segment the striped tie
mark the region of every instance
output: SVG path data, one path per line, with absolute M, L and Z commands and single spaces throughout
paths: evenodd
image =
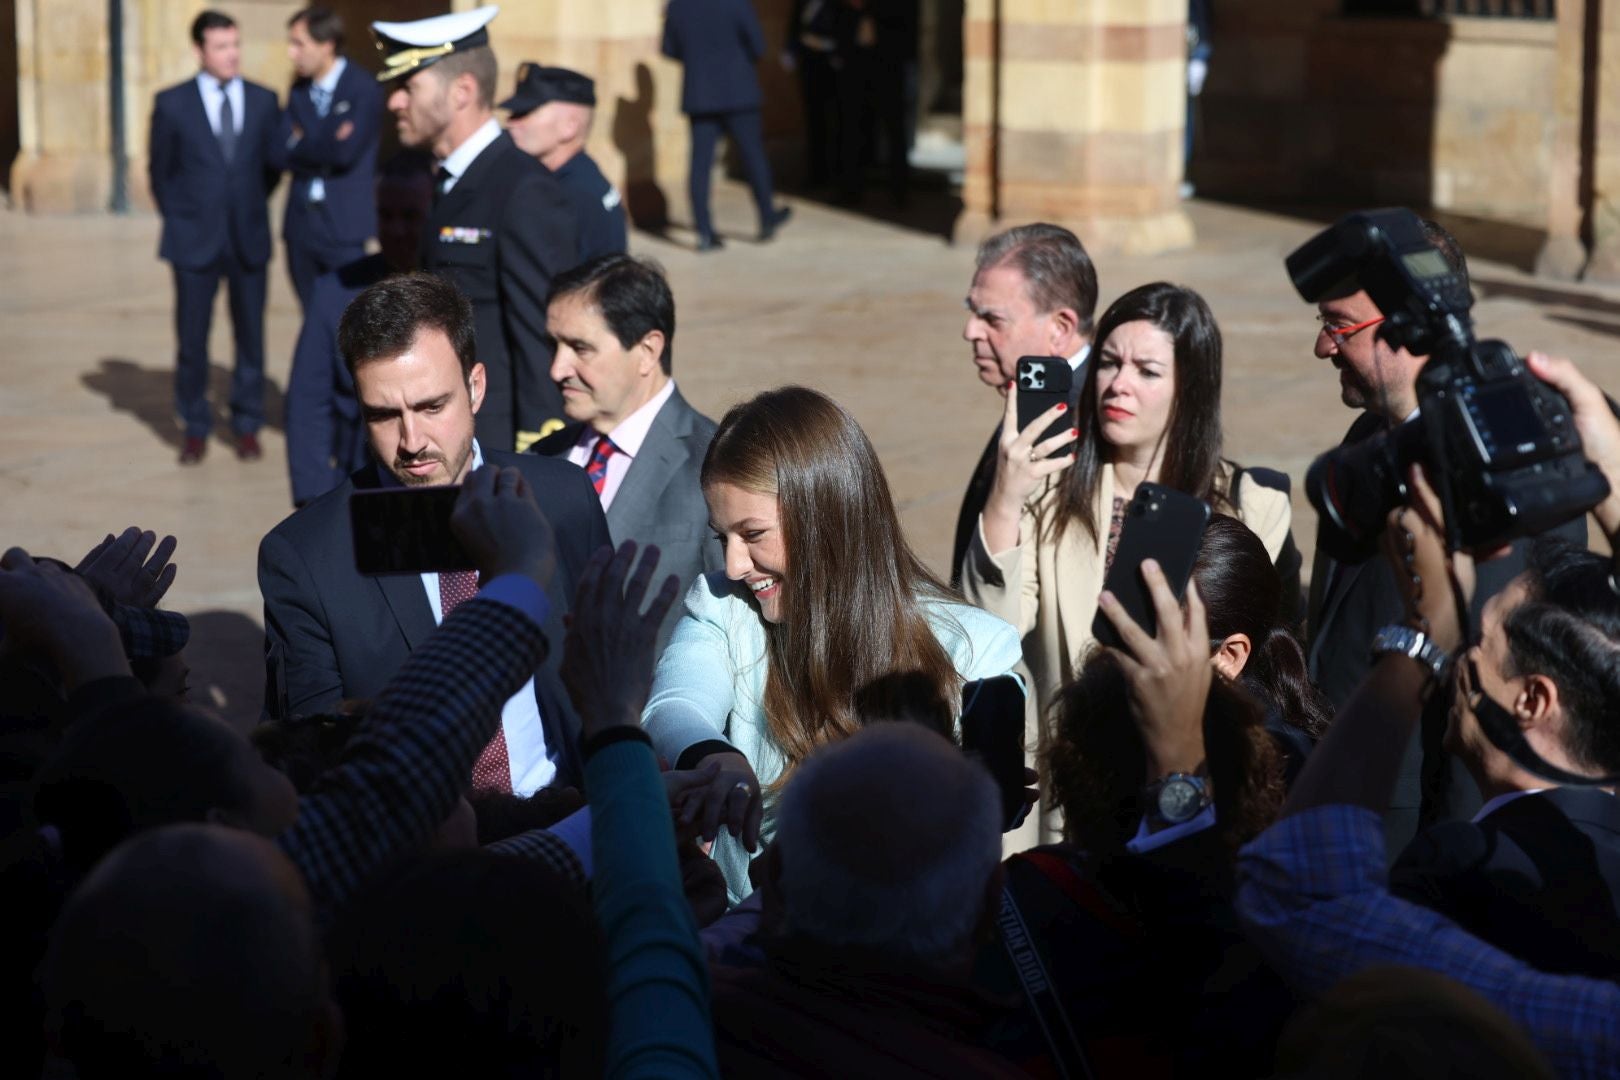
M 608 462 L 617 449 L 607 435 L 601 435 L 596 443 L 586 466 L 587 475 L 599 497 L 604 489 L 607 477 Z
M 509 760 L 504 731 L 498 727 L 492 740 L 481 752 L 472 769 L 472 787 L 476 790 L 493 790 L 506 793 L 512 792 Z M 454 608 L 461 603 L 474 597 L 477 591 L 477 573 L 472 571 L 448 571 L 439 573 L 439 583 L 442 617 L 447 618 Z

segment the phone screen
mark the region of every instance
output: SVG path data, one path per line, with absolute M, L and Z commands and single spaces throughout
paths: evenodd
M 450 518 L 460 491 L 459 485 L 435 487 L 356 491 L 349 500 L 356 568 L 360 574 L 369 576 L 477 569 L 474 563 L 450 529 Z

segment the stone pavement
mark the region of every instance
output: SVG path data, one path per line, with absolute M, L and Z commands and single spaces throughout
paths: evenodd
M 260 602 L 254 574 L 259 538 L 290 510 L 279 414 L 299 316 L 279 258 L 272 266 L 268 336 L 270 421 L 263 462 L 244 465 L 217 439 L 201 467 L 181 470 L 175 463 L 180 434 L 172 415 L 172 291 L 167 267 L 155 259 L 157 223 L 153 217 L 36 217 L 0 212 L 0 498 L 5 544 L 74 560 L 105 534 L 132 523 L 180 537 L 180 576 L 166 603 L 193 618 L 193 694 L 242 724 L 256 717 L 262 684 Z M 937 235 L 803 202 L 776 243 L 756 247 L 745 192 L 730 182 L 717 191 L 717 217 L 736 234 L 720 254 L 699 256 L 678 243 L 636 233 L 633 248 L 664 262 L 679 305 L 674 370 L 686 397 L 712 417 L 758 390 L 795 381 L 825 390 L 849 407 L 872 436 L 888 472 L 909 536 L 923 558 L 944 574 L 962 486 L 998 415 L 999 398 L 978 383 L 960 335 L 973 251 L 949 246 Z M 1226 343 L 1225 416 L 1229 457 L 1287 470 L 1296 484 L 1296 537 L 1309 551 L 1315 519 L 1297 489 L 1312 456 L 1341 437 L 1352 416 L 1338 403 L 1336 378 L 1311 355 L 1314 311 L 1297 300 L 1282 269 L 1282 257 L 1320 225 L 1314 220 L 1194 201 L 1189 208 L 1200 239 L 1193 249 L 1155 257 L 1105 257 L 1098 262 L 1104 303 L 1131 286 L 1160 278 L 1202 290 L 1220 320 Z M 1472 251 L 1482 332 L 1577 357 L 1608 387 L 1620 387 L 1620 292 L 1540 283 L 1523 272 L 1523 252 L 1502 263 L 1478 257 L 1493 239 L 1484 231 L 1462 235 Z M 223 404 L 231 349 L 222 294 L 213 343 L 215 400 Z

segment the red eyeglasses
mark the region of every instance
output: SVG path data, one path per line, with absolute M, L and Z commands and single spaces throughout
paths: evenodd
M 1385 321 L 1385 316 L 1380 316 L 1347 326 L 1337 326 L 1330 323 L 1328 315 L 1318 314 L 1316 318 L 1320 325 L 1319 333 L 1326 333 L 1337 347 L 1342 348 L 1350 337 L 1363 330 Z

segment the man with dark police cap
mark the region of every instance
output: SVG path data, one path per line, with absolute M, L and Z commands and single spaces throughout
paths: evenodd
M 492 6 L 408 22 L 373 22 L 372 27 L 385 60 L 378 80 L 394 86 L 387 99 L 402 145 L 430 151 L 436 160 L 434 204 L 424 239 L 422 267 L 451 279 L 474 304 L 478 358 L 487 371 L 484 401 L 477 415 L 477 437 L 485 449 L 520 449 L 563 423 L 562 400 L 548 374 L 552 356 L 544 319 L 551 278 L 578 263 L 578 232 L 573 205 L 559 181 L 513 143 L 494 117 L 497 65 L 486 28 L 500 10 Z
M 499 106 L 511 113 L 506 130 L 518 147 L 539 161 L 564 185 L 575 203 L 580 237 L 580 263 L 602 255 L 624 253 L 627 249 L 627 228 L 622 198 L 584 148 L 592 127 L 596 98 L 593 79 L 572 70 L 526 62 L 519 67 L 515 94 Z

